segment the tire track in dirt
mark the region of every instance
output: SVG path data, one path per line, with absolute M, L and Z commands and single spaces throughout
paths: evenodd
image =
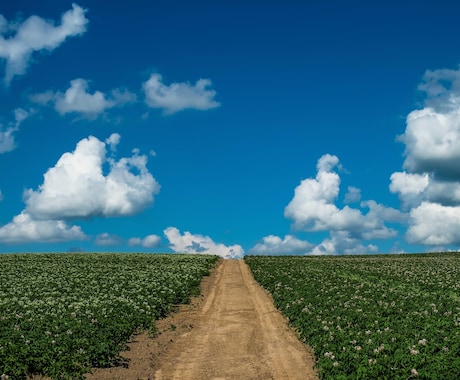
M 243 260 L 224 260 L 217 272 L 216 281 L 210 292 L 202 309 L 196 316 L 197 320 L 193 329 L 187 332 L 169 346 L 164 355 L 160 356 L 154 378 L 158 380 L 198 380 L 263 379 L 298 380 L 318 379 L 313 367 L 315 363 L 310 350 L 299 341 L 287 326 L 285 320 L 274 307 L 271 297 L 255 282 L 249 269 Z

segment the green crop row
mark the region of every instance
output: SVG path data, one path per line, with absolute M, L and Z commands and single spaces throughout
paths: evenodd
M 217 256 L 193 255 L 123 254 L 1 254 L 0 262 L 0 374 L 11 379 L 23 379 L 32 374 L 44 374 L 55 379 L 80 378 L 93 367 L 109 366 L 120 360 L 119 354 L 132 334 L 139 330 L 154 329 L 154 321 L 167 315 L 176 304 L 186 303 L 192 295 L 198 294 L 200 281 L 217 261 Z
M 429 379 L 456 380 L 460 378 L 460 254 L 455 253 L 439 254 L 354 256 L 332 257 L 272 257 L 248 256 L 244 259 L 250 267 L 256 280 L 271 293 L 276 306 L 289 320 L 291 325 L 298 331 L 301 340 L 314 348 L 319 374 L 322 379 Z

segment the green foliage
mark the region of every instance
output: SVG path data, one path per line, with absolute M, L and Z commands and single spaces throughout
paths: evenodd
M 27 375 L 42 374 L 58 379 L 66 378 L 83 379 L 83 374 L 93 367 L 105 367 L 120 363 L 119 354 L 132 334 L 140 330 L 155 331 L 154 321 L 167 315 L 176 304 L 188 302 L 191 295 L 199 293 L 199 285 L 202 278 L 218 260 L 217 256 L 194 255 L 120 254 L 70 254 L 0 254 L 0 374 L 7 375 L 9 379 L 25 379 Z
M 456 253 L 445 254 L 323 257 L 271 257 L 249 256 L 245 258 L 256 280 L 272 294 L 275 304 L 289 320 L 291 325 L 298 331 L 302 340 L 314 348 L 320 377 L 324 379 L 434 379 L 455 380 L 460 378 L 460 254 Z

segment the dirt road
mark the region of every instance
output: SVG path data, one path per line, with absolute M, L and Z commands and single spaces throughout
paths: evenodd
M 90 379 L 118 379 L 196 380 L 263 379 L 298 380 L 318 379 L 313 369 L 314 361 L 310 352 L 294 335 L 288 328 L 284 319 L 274 307 L 271 298 L 254 280 L 247 265 L 241 260 L 223 260 L 211 279 L 206 297 L 198 308 L 186 310 L 178 313 L 172 321 L 167 322 L 170 326 L 169 330 L 182 330 L 163 347 L 163 351 L 148 359 L 150 365 L 142 373 L 130 371 L 123 374 L 111 371 L 109 376 L 97 371 Z M 142 359 L 145 366 L 146 358 Z M 148 338 L 142 337 L 141 341 Z

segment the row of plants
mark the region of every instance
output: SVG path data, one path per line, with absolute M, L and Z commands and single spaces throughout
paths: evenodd
M 199 294 L 199 285 L 203 276 L 207 275 L 218 259 L 218 256 L 157 254 L 4 254 L 0 255 L 0 375 L 9 379 L 23 379 L 33 374 L 43 374 L 55 379 L 81 379 L 93 367 L 105 367 L 120 363 L 120 353 L 133 333 L 147 329 L 154 331 L 156 320 L 165 316 L 178 304 L 189 302 L 190 296 Z
M 271 293 L 276 306 L 288 319 L 303 341 L 314 348 L 319 374 L 322 379 L 430 379 L 455 380 L 460 377 L 460 253 L 444 253 L 440 254 L 355 256 L 329 257 L 277 257 L 247 256 L 245 260 L 257 281 Z

